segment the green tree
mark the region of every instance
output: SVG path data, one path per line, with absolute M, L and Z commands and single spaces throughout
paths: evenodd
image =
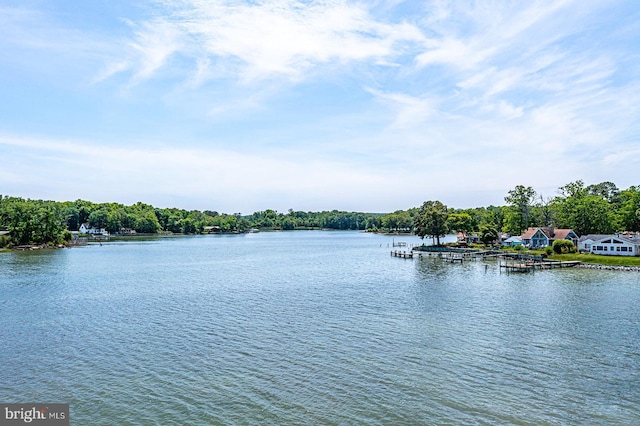
M 518 185 L 514 189 L 509 191 L 507 197 L 506 195 L 505 200 L 511 207 L 510 211 L 512 220 L 508 232 L 515 234 L 521 234 L 523 230 L 528 229 L 530 225 L 530 217 L 531 207 L 536 195 L 536 193 L 532 187 L 526 187 L 522 185 Z
M 622 230 L 637 232 L 640 231 L 640 187 L 632 186 L 630 188 L 619 193 L 619 206 L 616 212 L 617 229 Z
M 572 228 L 578 235 L 595 234 L 607 234 L 615 231 L 615 224 L 614 217 L 610 203 L 606 199 L 600 195 L 591 195 L 581 180 L 577 180 L 560 188 L 561 195 L 555 198 L 553 203 L 553 207 L 557 219 L 557 223 L 560 228 Z
M 575 247 L 573 242 L 569 240 L 555 240 L 553 243 L 552 247 L 554 252 L 558 254 L 571 253 L 575 252 Z
M 601 197 L 605 200 L 610 203 L 617 203 L 620 192 L 616 185 L 611 182 L 607 181 L 602 183 L 587 186 L 586 189 L 589 195 L 592 195 Z
M 426 201 L 419 209 L 417 214 L 414 218 L 414 231 L 422 240 L 425 237 L 431 237 L 432 239 L 436 239 L 436 244 L 440 246 L 440 238 L 445 236 L 448 231 L 448 225 L 447 221 L 448 217 L 448 207 L 439 201 Z
M 448 228 L 453 231 L 468 233 L 473 232 L 473 220 L 470 214 L 466 213 L 450 213 L 448 219 Z
M 0 198 L 0 229 L 7 229 L 10 233 L 11 238 L 10 243 L 14 245 L 60 243 L 64 242 L 66 226 L 66 219 L 61 205 L 55 202 L 38 200 L 26 200 L 15 197 Z
M 89 215 L 88 222 L 90 227 L 101 228 L 106 228 L 108 224 L 108 219 L 109 221 L 108 214 L 106 208 L 102 208 L 95 210 Z
M 545 226 L 550 226 L 554 223 L 552 206 L 553 198 L 546 198 L 540 195 L 537 201 L 536 206 L 540 216 L 540 225 Z
M 411 223 L 407 221 L 409 216 L 405 212 L 404 216 L 400 211 L 396 211 L 396 212 L 385 215 L 382 219 L 382 226 L 390 232 L 397 231 L 404 227 L 411 227 Z
M 480 231 L 480 240 L 485 246 L 493 243 L 498 240 L 498 230 L 494 227 L 490 225 L 486 224 L 481 226 Z
M 479 231 L 480 227 L 484 224 L 490 225 L 494 227 L 498 230 L 503 230 L 505 222 L 505 212 L 509 207 L 497 206 L 489 205 L 491 206 L 467 210 L 472 215 L 473 223 L 473 231 Z
M 153 211 L 144 211 L 136 215 L 134 221 L 134 228 L 136 232 L 143 233 L 157 233 L 161 228 L 157 218 Z

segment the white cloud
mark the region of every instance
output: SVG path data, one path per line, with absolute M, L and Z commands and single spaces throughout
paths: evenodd
M 451 65 L 461 69 L 473 69 L 493 54 L 496 48 L 490 47 L 484 48 L 472 42 L 468 43 L 452 37 L 448 37 L 434 42 L 428 43 L 428 45 L 434 45 L 425 52 L 416 57 L 416 62 L 419 67 L 423 67 L 435 64 L 444 64 Z
M 320 209 L 319 204 L 325 205 L 329 199 L 342 199 L 342 203 L 354 203 L 353 194 L 360 194 L 360 198 L 374 195 L 378 188 L 386 186 L 387 179 L 373 172 L 339 160 L 319 160 L 305 153 L 303 148 L 295 152 L 273 152 L 247 153 L 221 149 L 196 149 L 172 147 L 136 148 L 121 148 L 100 146 L 91 143 L 6 136 L 0 138 L 0 147 L 9 147 L 21 160 L 21 179 L 5 189 L 15 191 L 24 188 L 38 187 L 41 192 L 58 199 L 82 198 L 97 202 L 127 199 L 131 202 L 188 197 L 193 200 L 191 208 L 205 209 L 208 202 L 217 202 L 217 209 L 237 210 L 262 209 L 276 206 L 281 209 L 304 206 L 284 206 L 283 200 L 304 204 L 311 208 Z M 76 177 L 72 188 L 66 184 L 70 171 Z M 15 195 L 30 196 L 17 191 Z M 46 169 L 37 165 L 47 163 Z
M 199 77 L 205 76 L 206 58 L 224 68 L 227 73 L 247 82 L 280 76 L 297 82 L 305 73 L 321 64 L 371 60 L 381 63 L 390 62 L 403 51 L 400 43 L 419 41 L 423 35 L 417 28 L 406 23 L 394 24 L 381 23 L 370 16 L 365 7 L 345 1 L 326 1 L 309 3 L 292 0 L 247 3 L 234 1 L 221 1 L 215 2 L 193 0 L 180 2 L 160 2 L 167 12 L 163 18 L 144 22 L 136 29 L 135 40 L 132 45 L 142 58 L 135 66 L 137 77 L 149 77 L 160 68 L 170 54 L 178 52 L 186 56 L 198 58 Z M 181 37 L 189 38 L 189 45 L 177 43 L 179 30 Z
M 435 105 L 435 99 L 420 98 L 401 93 L 384 92 L 370 88 L 366 90 L 373 95 L 376 99 L 389 107 L 394 113 L 395 118 L 389 126 L 393 129 L 403 129 L 410 128 L 421 125 L 430 117 L 432 117 L 436 110 Z

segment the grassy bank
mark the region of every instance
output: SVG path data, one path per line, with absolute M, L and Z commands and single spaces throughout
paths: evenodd
M 619 266 L 640 267 L 640 256 L 613 256 L 597 255 L 589 253 L 585 253 L 559 254 L 553 253 L 546 258 L 561 261 L 579 261 L 585 264 L 589 264 L 613 266 Z M 523 254 L 538 255 L 546 255 L 546 250 L 542 249 L 532 250 L 527 249 L 517 250 L 511 248 L 507 248 L 506 251 Z
M 549 259 L 564 261 L 571 261 L 576 260 L 586 264 L 596 264 L 614 266 L 625 266 L 640 267 L 640 257 L 628 256 L 609 256 L 590 254 L 580 254 L 576 253 L 572 254 L 565 254 L 559 255 L 554 253 Z

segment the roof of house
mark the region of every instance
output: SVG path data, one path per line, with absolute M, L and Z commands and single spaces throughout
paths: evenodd
M 551 228 L 552 234 L 550 233 L 549 228 L 528 228 L 526 232 L 520 237 L 523 239 L 531 239 L 535 233 L 539 230 L 549 239 L 559 240 L 560 239 L 565 239 L 574 230 L 570 229 L 557 229 Z
M 541 228 L 528 228 L 523 235 L 522 233 L 521 238 L 524 239 L 531 239 L 535 233 L 539 230 L 548 238 L 550 238 L 548 234 L 545 229 Z
M 582 242 L 587 240 L 591 240 L 594 241 L 603 239 L 609 236 L 611 236 L 607 234 L 587 234 L 589 235 L 584 235 L 579 238 L 579 241 Z
M 590 234 L 580 238 L 581 242 L 588 239 L 594 242 L 599 242 L 606 239 L 611 238 L 616 238 L 631 244 L 640 244 L 640 236 L 632 236 L 620 234 Z
M 554 232 L 553 238 L 557 240 L 560 239 L 567 239 L 567 236 L 572 232 L 574 232 L 570 229 L 555 229 Z

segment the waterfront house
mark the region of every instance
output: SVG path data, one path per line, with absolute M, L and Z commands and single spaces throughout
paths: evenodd
M 480 242 L 480 238 L 477 234 L 473 234 L 469 235 L 466 233 L 462 232 L 458 232 L 457 237 L 457 243 L 461 245 L 468 244 L 476 244 Z
M 577 246 L 579 238 L 573 230 L 569 229 L 539 228 L 528 228 L 526 232 L 521 237 L 522 244 L 532 248 L 537 248 L 546 247 L 552 245 L 555 240 L 570 240 Z
M 89 223 L 82 223 L 79 228 L 79 233 L 82 234 L 98 235 L 109 236 L 109 232 L 105 230 L 107 229 L 101 228 L 89 227 Z
M 581 237 L 578 246 L 579 250 L 596 254 L 604 255 L 627 256 L 640 256 L 640 236 L 619 234 L 592 234 Z
M 591 252 L 591 247 L 596 240 L 601 239 L 607 237 L 607 235 L 587 234 L 589 235 L 584 235 L 580 237 L 578 244 L 578 251 L 583 252 Z
M 210 234 L 214 234 L 221 233 L 221 229 L 219 225 L 218 227 L 217 225 L 215 226 L 204 226 L 204 228 L 203 229 L 205 233 Z

